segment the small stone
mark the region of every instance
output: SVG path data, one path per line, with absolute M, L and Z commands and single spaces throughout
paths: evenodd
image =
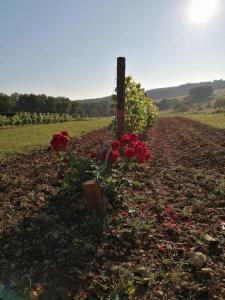
M 148 273 L 146 268 L 143 266 L 141 266 L 137 268 L 135 272 L 140 275 L 146 275 Z
M 159 297 L 159 298 L 163 298 L 163 294 L 164 295 L 162 291 L 159 290 L 155 292 L 155 295 Z
M 213 272 L 214 271 L 210 268 L 202 268 L 201 271 L 202 273 L 207 274 L 212 274 Z
M 204 265 L 206 261 L 206 256 L 204 254 L 200 252 L 195 252 L 197 253 L 194 253 L 190 259 L 190 264 L 195 267 L 202 268 Z
M 152 278 L 145 277 L 147 278 L 143 278 L 142 281 L 144 284 L 149 283 L 151 279 Z
M 204 237 L 204 240 L 207 242 L 216 242 L 216 239 L 211 236 L 208 234 L 207 233 Z

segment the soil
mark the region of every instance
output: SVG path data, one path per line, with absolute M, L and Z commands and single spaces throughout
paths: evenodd
M 3 294 L 20 295 L 29 299 L 60 300 L 79 299 L 180 299 L 225 299 L 225 238 L 225 213 L 225 130 L 212 128 L 197 122 L 178 117 L 159 119 L 154 127 L 147 132 L 147 142 L 154 158 L 126 175 L 132 180 L 132 186 L 126 189 L 122 205 L 107 204 L 107 225 L 99 235 L 96 216 L 85 208 L 82 194 L 63 189 L 57 175 L 56 156 L 47 149 L 17 156 L 12 160 L 0 164 L 0 297 L 5 300 Z M 101 149 L 103 144 L 111 140 L 111 134 L 104 129 L 100 129 L 74 140 L 72 146 L 75 155 L 89 155 L 91 151 Z M 191 264 L 190 259 L 195 252 L 200 252 L 206 257 L 201 267 L 196 267 Z

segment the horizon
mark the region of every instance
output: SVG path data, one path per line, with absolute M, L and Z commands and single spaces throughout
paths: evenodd
M 39 0 L 38 4 L 35 0 L 24 0 L 21 4 L 19 0 L 8 2 L 0 1 L 0 31 L 2 42 L 0 49 L 0 62 L 1 66 L 0 81 L 0 91 L 7 94 L 15 92 L 24 93 L 44 94 L 54 96 L 63 96 L 76 100 L 88 99 L 105 97 L 112 94 L 115 84 L 116 57 L 125 55 L 127 68 L 126 74 L 129 74 L 147 90 L 177 86 L 190 83 L 218 80 L 225 77 L 225 71 L 222 65 L 225 43 L 222 39 L 225 22 L 224 16 L 225 4 L 221 0 L 213 1 L 218 5 L 212 8 L 212 1 L 208 0 L 204 2 L 206 9 L 201 12 L 203 0 L 170 0 L 166 2 L 162 0 L 156 2 L 144 0 L 140 3 L 126 0 L 122 2 L 118 0 L 106 2 L 102 0 L 70 1 Z M 115 14 L 118 19 L 115 23 Z
M 223 78 L 219 78 L 221 79 L 215 79 L 208 81 L 191 82 L 187 82 L 182 84 L 172 86 L 160 87 L 149 89 L 145 89 L 147 92 L 159 89 L 163 89 L 174 88 L 187 85 L 196 84 L 208 83 L 212 83 L 218 81 L 225 81 Z M 58 97 L 63 97 L 68 98 L 72 101 L 76 101 L 89 100 L 98 99 L 108 97 L 113 95 L 114 94 L 108 95 L 106 95 L 98 97 L 93 97 L 78 99 L 71 99 L 71 98 L 64 95 L 52 95 L 44 93 L 41 94 L 43 94 L 49 97 L 49 96 Z M 0 92 L 0 93 L 7 94 L 5 95 L 10 95 L 14 93 L 23 94 L 33 94 L 37 95 L 41 93 L 37 93 L 27 92 L 21 92 L 15 91 L 12 93 L 8 94 L 1 91 Z

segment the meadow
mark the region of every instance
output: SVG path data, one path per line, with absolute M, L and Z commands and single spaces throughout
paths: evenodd
M 190 119 L 195 120 L 213 127 L 218 128 L 224 129 L 225 127 L 225 113 L 220 113 L 216 114 L 197 114 L 185 115 Z
M 28 125 L 19 127 L 11 128 L 0 129 L 0 160 L 5 159 L 11 157 L 17 153 L 19 153 L 37 149 L 43 146 L 47 147 L 51 138 L 52 134 L 58 131 L 64 130 L 68 130 L 72 137 L 76 137 L 91 131 L 107 126 L 111 122 L 111 118 L 100 118 L 98 119 L 93 119 L 86 121 L 80 121 L 59 123 L 38 125 Z

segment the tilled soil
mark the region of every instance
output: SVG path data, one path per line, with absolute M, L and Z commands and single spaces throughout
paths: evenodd
M 46 150 L 20 156 L 0 166 L 0 282 L 4 288 L 4 292 L 9 291 L 35 299 L 57 300 L 74 299 L 225 299 L 225 271 L 224 267 L 225 255 L 225 230 L 223 226 L 225 219 L 225 132 L 184 118 L 160 118 L 153 129 L 149 130 L 147 140 L 153 153 L 153 160 L 126 175 L 134 181 L 132 187 L 127 188 L 123 204 L 117 207 L 112 203 L 107 205 L 108 225 L 100 236 L 96 230 L 95 218 L 84 207 L 82 195 L 78 193 L 63 192 L 60 188 L 54 154 Z M 103 144 L 111 139 L 111 135 L 105 130 L 99 130 L 75 140 L 73 144 L 74 152 L 87 156 L 93 150 L 100 150 Z M 206 261 L 202 267 L 193 267 L 190 263 L 190 258 L 196 251 L 205 254 Z M 206 233 L 215 240 L 206 240 Z

